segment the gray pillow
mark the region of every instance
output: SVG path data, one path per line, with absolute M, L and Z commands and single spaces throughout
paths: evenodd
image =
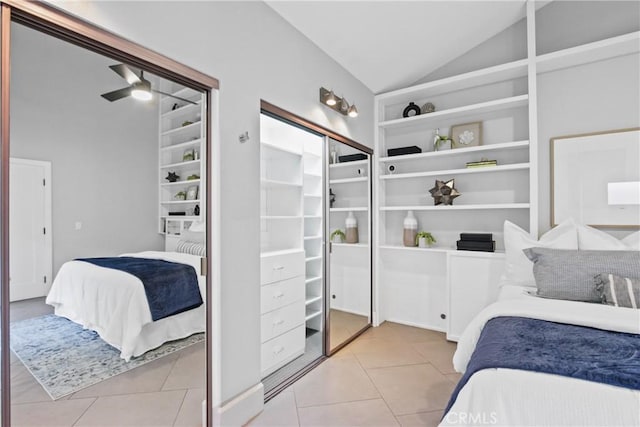
M 640 277 L 640 251 L 608 251 L 551 249 L 534 247 L 523 250 L 527 257 L 534 263 L 533 270 L 537 288 L 536 296 L 558 299 L 589 302 L 601 302 L 601 295 L 596 288 L 594 277 L 604 271 L 623 277 Z
M 637 309 L 640 305 L 640 278 L 633 278 L 621 277 L 613 274 L 603 273 L 595 276 L 596 288 L 600 294 L 603 303 L 620 307 L 624 307 Z

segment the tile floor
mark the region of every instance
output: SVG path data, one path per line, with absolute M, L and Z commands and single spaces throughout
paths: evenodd
M 460 377 L 453 369 L 451 361 L 456 345 L 445 340 L 445 334 L 391 323 L 383 323 L 380 327 L 371 329 L 266 404 L 263 412 L 251 421 L 248 426 L 405 426 L 434 426 L 438 424 L 450 395 Z
M 199 343 L 77 392 L 70 396 L 53 401 L 17 358 L 11 359 L 12 426 L 102 426 L 106 427 L 119 426 L 201 426 L 201 404 L 205 394 L 205 343 Z M 11 317 L 13 321 L 49 313 L 52 309 L 40 299 L 14 303 L 11 307 Z

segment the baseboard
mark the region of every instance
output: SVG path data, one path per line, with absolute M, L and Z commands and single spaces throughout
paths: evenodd
M 432 330 L 439 332 L 445 332 L 446 334 L 446 328 L 441 327 L 434 325 L 430 325 L 423 323 L 412 322 L 399 319 L 386 318 L 385 321 L 404 325 L 409 326 Z
M 213 408 L 213 426 L 235 427 L 244 425 L 262 411 L 264 404 L 264 391 L 263 384 L 259 383 L 219 407 Z

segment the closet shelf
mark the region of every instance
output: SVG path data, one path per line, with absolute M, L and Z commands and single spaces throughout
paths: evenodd
M 185 126 L 181 126 L 173 129 L 162 132 L 161 136 L 167 136 L 177 134 L 179 133 L 191 131 L 197 128 L 199 129 L 201 125 L 201 121 L 197 121 Z
M 274 256 L 287 255 L 297 253 L 304 251 L 300 248 L 292 248 L 290 249 L 278 250 L 262 252 L 260 254 L 261 258 L 274 257 Z
M 391 245 L 387 244 L 385 245 L 380 245 L 379 248 L 384 250 L 399 251 L 441 253 L 445 254 L 454 253 L 457 255 L 467 255 L 477 257 L 487 257 L 504 258 L 504 252 L 502 251 L 491 252 L 471 251 L 459 251 L 453 247 L 437 247 L 439 246 L 425 248 L 415 247 L 408 247 L 400 245 Z
M 187 116 L 196 112 L 196 113 L 200 111 L 200 103 L 199 101 L 195 104 L 187 104 L 174 110 L 170 110 L 162 114 L 162 119 L 167 119 L 180 117 Z
M 489 210 L 512 209 L 528 209 L 531 205 L 528 203 L 497 203 L 493 204 L 485 204 L 463 205 L 448 205 L 428 206 L 424 205 L 404 206 L 384 206 L 379 209 L 382 211 L 406 211 L 410 210 L 415 211 L 440 211 L 463 210 Z
M 191 180 L 185 180 L 173 182 L 161 183 L 161 187 L 186 186 L 184 185 L 198 184 L 200 183 L 200 179 L 195 179 Z
M 200 165 L 200 159 L 196 160 L 195 160 L 180 162 L 174 163 L 160 166 L 161 169 L 178 168 L 184 168 L 184 167 Z
M 330 208 L 330 212 L 351 212 L 349 211 L 355 212 L 368 211 L 368 207 L 343 207 L 339 208 Z
M 334 247 L 351 247 L 368 248 L 369 246 L 369 244 L 365 243 L 357 243 L 353 244 L 349 243 L 333 243 L 332 241 L 331 245 Z
M 313 276 L 315 277 L 310 277 L 305 279 L 305 284 L 308 284 L 322 279 L 322 276 Z
M 477 152 L 493 151 L 524 148 L 529 146 L 529 140 L 525 140 L 519 141 L 478 146 L 440 151 L 428 152 L 396 156 L 382 157 L 378 160 L 383 163 L 388 162 L 400 162 L 435 157 L 447 157 Z
M 486 113 L 507 109 L 526 106 L 528 105 L 528 94 L 493 100 L 485 102 L 457 107 L 445 110 L 437 111 L 432 113 L 405 118 L 396 119 L 379 122 L 378 125 L 381 129 L 401 129 L 406 130 L 411 127 L 422 128 L 429 124 L 435 124 L 442 123 L 443 120 L 472 114 L 476 115 Z
M 320 301 L 322 300 L 322 296 L 311 296 L 313 297 L 308 297 L 305 301 L 305 305 L 310 305 L 314 303 L 315 302 Z
M 261 183 L 264 189 L 265 188 L 281 188 L 286 187 L 301 188 L 303 184 L 276 180 L 266 179 L 261 179 Z
M 448 175 L 456 175 L 481 173 L 498 172 L 518 170 L 529 170 L 530 164 L 528 163 L 515 163 L 517 164 L 512 164 L 484 167 L 441 170 L 431 171 L 411 173 L 393 174 L 381 175 L 380 179 L 385 180 L 418 178 L 425 177 Z
M 203 141 L 201 137 L 197 139 L 183 142 L 175 144 L 165 146 L 161 148 L 161 151 L 166 152 L 174 150 L 176 150 L 188 148 L 194 146 L 199 146 Z
M 267 215 L 259 217 L 262 220 L 298 220 L 302 219 L 302 216 L 286 215 Z
M 457 91 L 478 86 L 482 86 L 498 82 L 516 79 L 527 76 L 528 61 L 525 59 L 515 61 L 470 72 L 414 86 L 393 91 L 376 96 L 376 102 L 383 102 L 387 105 L 394 104 L 403 104 L 420 99 Z
M 197 199 L 193 200 L 184 200 L 166 201 L 162 201 L 161 204 L 166 205 L 174 205 L 187 204 L 200 203 L 200 199 Z
M 293 155 L 300 157 L 302 157 L 302 153 L 294 150 L 279 146 L 268 142 L 262 141 L 260 146 L 276 151 Z
M 636 31 L 631 33 L 557 51 L 537 56 L 536 61 L 537 73 L 545 73 L 561 69 L 621 56 L 640 52 L 640 31 Z
M 322 178 L 322 176 L 321 174 L 311 173 L 305 172 L 304 175 L 305 178 L 320 179 Z
M 196 220 L 196 221 L 201 219 L 200 216 L 196 216 L 178 215 L 163 215 L 159 217 L 161 218 L 169 220 L 178 220 L 176 221 L 192 220 L 190 221 Z
M 304 215 L 304 218 L 307 219 L 320 219 L 323 217 L 320 215 Z
M 306 263 L 307 262 L 311 262 L 319 260 L 321 260 L 323 258 L 320 254 L 320 256 L 316 256 L 310 257 L 305 258 Z
M 364 182 L 368 181 L 368 177 L 356 177 L 358 178 L 353 178 L 339 179 L 331 180 L 330 179 L 329 184 L 346 184 L 353 183 Z
M 322 310 L 317 310 L 311 309 L 308 307 L 307 306 L 306 311 L 305 321 L 307 321 L 311 320 L 311 319 L 321 315 L 322 314 Z
M 316 236 L 306 236 L 305 235 L 304 240 L 313 240 L 322 239 L 322 236 L 320 235 Z
M 304 194 L 304 197 L 311 198 L 322 198 L 322 195 L 310 194 Z
M 369 161 L 367 160 L 360 160 L 356 161 L 346 162 L 330 164 L 328 167 L 332 169 L 337 168 L 342 168 L 350 166 L 363 166 L 367 165 Z

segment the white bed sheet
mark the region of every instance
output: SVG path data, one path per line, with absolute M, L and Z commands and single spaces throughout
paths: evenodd
M 460 392 L 454 404 L 440 425 L 561 426 L 640 426 L 640 391 L 633 390 L 572 378 L 540 373 L 507 369 L 487 369 L 475 373 Z M 497 301 L 479 313 L 462 334 L 454 358 L 454 367 L 459 372 L 464 372 L 486 321 L 499 316 L 517 316 L 585 326 L 628 333 L 640 333 L 640 310 L 627 309 L 596 304 L 538 298 L 527 293 L 529 289 L 516 286 L 504 286 Z
M 132 357 L 138 356 L 158 346 L 167 341 L 179 339 L 205 330 L 206 318 L 206 309 L 204 304 L 194 309 L 156 321 L 152 320 L 143 284 L 137 277 L 121 271 L 97 266 L 89 263 L 77 261 L 69 261 L 62 266 L 57 275 L 45 302 L 53 306 L 55 314 L 69 319 L 88 329 L 95 330 L 103 340 L 121 351 L 121 357 L 127 361 Z M 138 253 L 121 255 L 126 256 L 161 259 L 190 265 L 200 272 L 200 257 L 188 254 L 169 252 L 146 251 Z M 198 274 L 198 282 L 203 301 L 205 300 L 206 278 Z

